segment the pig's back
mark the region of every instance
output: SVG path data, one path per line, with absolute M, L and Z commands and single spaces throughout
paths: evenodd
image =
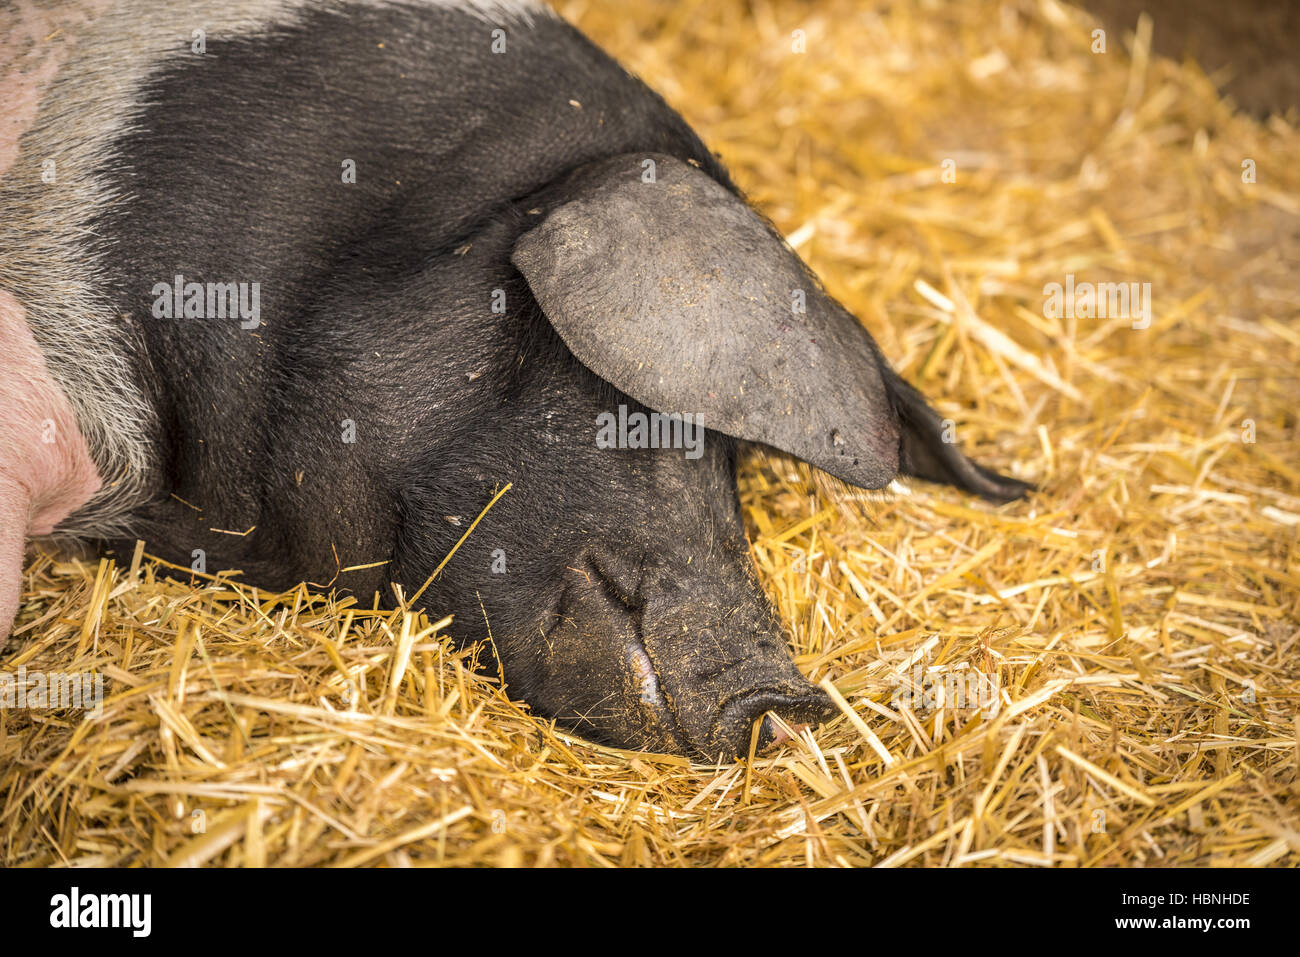
M 353 277 L 395 281 L 474 236 L 476 223 L 583 162 L 619 152 L 660 151 L 716 166 L 696 137 L 662 101 L 564 22 L 524 2 L 301 3 L 296 0 L 231 0 L 219 3 L 90 2 L 50 43 L 58 64 L 40 75 L 36 116 L 23 118 L 21 146 L 0 186 L 0 286 L 17 297 L 56 380 L 68 395 L 106 489 L 66 527 L 75 532 L 110 530 L 142 502 L 190 485 L 182 476 L 245 471 L 262 458 L 274 392 L 294 366 L 293 346 L 315 336 L 313 305 Z M 177 276 L 203 283 L 257 283 L 261 328 L 248 331 L 236 321 L 184 322 L 151 314 L 156 286 Z M 42 181 L 44 159 L 57 161 L 57 182 Z M 0 79 L 4 88 L 30 85 L 28 76 Z M 203 30 L 204 54 L 192 52 L 197 30 Z M 348 161 L 355 165 L 355 182 L 343 181 Z
M 228 275 L 258 273 L 282 277 L 285 293 L 308 276 L 329 270 L 340 255 L 366 255 L 375 269 L 403 270 L 462 235 L 474 221 L 500 204 L 532 193 L 569 168 L 610 153 L 655 150 L 708 157 L 692 133 L 662 101 L 572 28 L 543 10 L 494 22 L 471 15 L 462 3 L 352 4 L 299 11 L 290 23 L 267 33 L 207 37 L 207 55 L 175 57 L 147 83 L 137 127 L 121 140 L 109 186 L 132 199 L 102 219 L 102 229 L 138 260 L 130 268 L 149 277 L 181 261 Z M 355 183 L 343 183 L 343 162 L 355 162 Z M 504 52 L 493 52 L 494 30 L 504 31 Z

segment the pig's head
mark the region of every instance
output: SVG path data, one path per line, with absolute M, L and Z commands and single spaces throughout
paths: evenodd
M 525 279 L 537 330 L 520 351 L 505 400 L 476 425 L 493 443 L 457 440 L 431 456 L 406 492 L 396 571 L 407 588 L 416 587 L 459 537 L 501 476 L 514 476 L 516 487 L 499 501 L 439 576 L 433 606 L 455 610 L 462 635 L 489 631 L 508 685 L 538 711 L 615 745 L 681 752 L 709 759 L 746 752 L 754 721 L 770 710 L 793 722 L 815 723 L 830 713 L 830 700 L 797 671 L 780 622 L 755 579 L 740 512 L 734 468 L 741 441 L 775 447 L 860 488 L 881 489 L 899 473 L 942 481 L 1002 502 L 1019 496 L 1028 486 L 975 465 L 943 439 L 939 416 L 887 366 L 864 328 L 827 294 L 779 236 L 738 197 L 701 170 L 666 155 L 622 155 L 580 168 L 529 202 L 531 217 L 510 258 Z M 699 431 L 680 422 L 672 448 L 617 448 L 600 431 L 626 423 L 627 444 L 636 445 L 637 416 L 656 412 L 703 424 Z M 457 481 L 438 479 L 440 457 L 457 457 Z M 446 504 L 461 494 L 465 514 L 448 517 Z M 760 729 L 760 742 L 774 733 L 770 721 Z

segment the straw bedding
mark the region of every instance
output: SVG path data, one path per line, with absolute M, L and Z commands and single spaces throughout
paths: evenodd
M 868 497 L 834 489 L 789 460 L 752 460 L 740 476 L 754 559 L 806 673 L 835 690 L 843 714 L 767 754 L 713 767 L 593 746 L 539 720 L 439 636 L 446 623 L 306 593 L 265 594 L 222 577 L 171 581 L 146 554 L 125 566 L 38 555 L 28 564 L 24 610 L 2 668 L 104 674 L 107 698 L 98 721 L 74 711 L 0 711 L 0 860 L 7 865 L 1064 865 L 1295 865 L 1300 858 L 1297 693 L 1300 689 L 1300 455 L 1295 408 L 1300 345 L 1298 135 L 1291 121 L 1241 116 L 1198 68 L 1150 55 L 1150 20 L 1094 53 L 1091 17 L 1052 0 L 950 3 L 574 2 L 560 9 L 679 108 L 899 368 L 937 403 L 968 452 L 1041 486 L 1032 499 L 998 509 L 923 482 Z M 1151 283 L 1150 327 L 1123 318 L 1049 317 L 1043 288 L 1075 280 Z M 994 689 L 979 709 L 953 692 Z

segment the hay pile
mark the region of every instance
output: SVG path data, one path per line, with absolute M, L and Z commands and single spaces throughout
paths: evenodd
M 1236 116 L 1196 67 L 1151 58 L 1146 30 L 1092 53 L 1091 18 L 1052 0 L 947 3 L 895 0 L 874 13 L 857 2 L 573 2 L 561 10 L 679 107 L 895 363 L 955 420 L 958 440 L 988 463 L 1042 484 L 1038 496 L 999 510 L 925 484 L 857 504 L 831 500 L 793 464 L 753 462 L 741 476 L 754 556 L 769 593 L 790 625 L 801 668 L 842 697 L 844 716 L 767 756 L 717 767 L 593 747 L 534 719 L 439 637 L 440 623 L 404 613 L 375 614 L 300 593 L 268 596 L 223 580 L 167 581 L 148 559 L 127 567 L 36 557 L 5 670 L 102 671 L 110 694 L 99 722 L 51 710 L 0 713 L 0 860 L 11 866 L 77 864 L 1069 865 L 1295 864 L 1300 859 L 1297 694 L 1300 689 L 1300 457 L 1295 410 L 1300 352 L 1298 134 L 1289 122 Z M 1045 316 L 1043 286 L 1075 279 L 1151 283 L 1152 322 Z M 963 679 L 997 687 L 996 703 L 982 712 L 923 694 Z M 804 30 L 806 53 L 792 53 L 792 31 Z M 1242 182 L 1243 160 L 1253 160 L 1257 182 Z

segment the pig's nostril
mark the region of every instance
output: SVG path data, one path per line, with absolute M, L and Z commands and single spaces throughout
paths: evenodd
M 756 753 L 761 753 L 770 748 L 775 747 L 787 741 L 791 740 L 791 736 L 781 724 L 773 720 L 771 714 L 764 714 L 756 746 Z M 796 735 L 813 726 L 810 722 L 799 722 L 787 725 Z

